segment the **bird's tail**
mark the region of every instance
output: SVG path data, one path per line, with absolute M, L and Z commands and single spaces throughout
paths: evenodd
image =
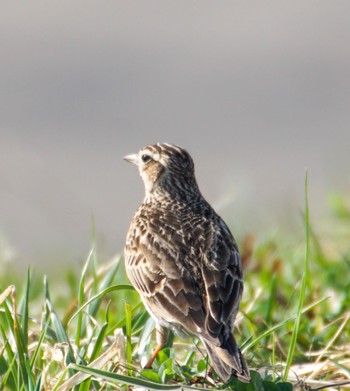
M 238 346 L 231 332 L 227 338 L 220 346 L 216 346 L 211 342 L 202 339 L 202 340 L 208 352 L 212 365 L 219 376 L 225 383 L 229 382 L 234 377 L 235 377 L 244 382 L 250 382 L 250 374 L 245 359 Z

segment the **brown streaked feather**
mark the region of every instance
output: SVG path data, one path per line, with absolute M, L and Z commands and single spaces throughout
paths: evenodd
M 164 311 L 162 319 L 165 323 L 177 321 L 182 324 L 188 334 L 199 333 L 220 345 L 220 334 L 223 322 L 228 322 L 230 317 L 237 311 L 242 292 L 241 276 L 228 271 L 237 269 L 238 255 L 234 241 L 229 247 L 222 242 L 227 228 L 206 202 L 198 214 L 188 210 L 188 205 L 176 202 L 176 214 L 166 207 L 159 219 L 159 210 L 154 210 L 147 205 L 142 207 L 142 217 L 136 214 L 133 224 L 147 225 L 147 221 L 151 221 L 145 233 L 135 238 L 132 234 L 128 239 L 126 250 L 126 259 L 128 276 L 139 292 L 145 296 L 144 301 L 150 300 L 149 306 L 163 306 L 167 301 L 171 302 Z M 202 316 L 188 316 L 199 310 Z M 172 224 L 163 225 L 161 220 L 172 221 Z M 206 218 L 204 214 L 210 215 L 211 219 Z M 184 224 L 180 221 L 184 215 Z M 133 248 L 132 243 L 139 244 Z M 156 230 L 160 225 L 162 230 Z M 141 229 L 135 231 L 142 233 Z M 210 235 L 205 233 L 210 230 Z
M 127 272 L 130 280 L 142 296 L 145 303 L 154 315 L 159 312 L 159 308 L 162 308 L 162 315 L 155 316 L 161 318 L 162 323 L 169 323 L 173 322 L 183 324 L 184 331 L 190 334 L 197 333 L 199 329 L 204 327 L 205 316 L 203 310 L 204 306 L 200 296 L 195 287 L 194 279 L 183 260 L 174 258 L 174 250 L 169 250 L 164 239 L 156 234 L 158 247 L 142 245 L 132 249 L 129 244 L 126 250 L 126 258 Z M 136 259 L 142 258 L 142 262 L 135 262 Z M 176 255 L 181 252 L 175 251 Z M 199 317 L 197 312 L 202 313 Z M 144 242 L 141 238 L 140 243 Z

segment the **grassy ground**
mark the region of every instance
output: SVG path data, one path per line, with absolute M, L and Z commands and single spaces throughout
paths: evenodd
M 126 282 L 123 261 L 119 256 L 107 262 L 99 260 L 96 251 L 92 250 L 80 275 L 68 273 L 65 279 L 52 285 L 38 272 L 28 272 L 26 279 L 15 284 L 16 277 L 11 276 L 11 269 L 0 280 L 0 390 L 106 390 L 125 389 L 131 386 L 137 388 L 170 390 L 190 387 L 197 389 L 268 390 L 315 389 L 346 389 L 349 385 L 331 386 L 350 381 L 350 209 L 343 198 L 334 195 L 331 204 L 331 213 L 326 223 L 309 223 L 307 203 L 297 231 L 268 233 L 263 237 L 246 236 L 240 244 L 246 277 L 245 292 L 235 333 L 251 368 L 252 384 L 246 385 L 235 380 L 224 386 L 210 369 L 205 352 L 196 340 L 182 341 L 177 339 L 159 354 L 152 370 L 142 370 L 143 366 L 155 345 L 153 330 L 154 325 L 141 304 L 138 296 Z

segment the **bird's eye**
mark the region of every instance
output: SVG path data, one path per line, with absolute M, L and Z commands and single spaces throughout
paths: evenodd
M 149 163 L 152 159 L 149 155 L 145 154 L 144 153 L 141 157 L 142 162 L 145 164 Z

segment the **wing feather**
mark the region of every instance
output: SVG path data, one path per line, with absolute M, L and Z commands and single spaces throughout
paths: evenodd
M 127 245 L 126 252 L 126 260 L 128 277 L 132 283 L 139 292 L 149 310 L 161 323 L 169 324 L 182 325 L 186 333 L 198 333 L 204 326 L 205 318 L 203 302 L 201 297 L 198 293 L 195 286 L 193 277 L 184 265 L 184 261 L 174 257 L 180 253 L 178 251 L 173 253 L 167 249 L 167 242 L 155 233 L 151 233 L 152 239 L 152 245 L 147 245 L 141 244 L 134 248 L 131 240 Z M 144 243 L 141 238 L 140 243 Z
M 198 334 L 218 345 L 222 343 L 223 329 L 231 328 L 242 295 L 243 287 L 240 258 L 236 243 L 225 223 L 212 209 L 209 205 L 205 203 L 205 208 L 200 210 L 167 211 L 163 214 L 157 214 L 158 221 L 153 215 L 135 216 L 136 228 L 129 234 L 125 251 L 128 275 L 132 283 L 141 294 L 148 309 L 162 324 L 183 328 L 188 334 Z

